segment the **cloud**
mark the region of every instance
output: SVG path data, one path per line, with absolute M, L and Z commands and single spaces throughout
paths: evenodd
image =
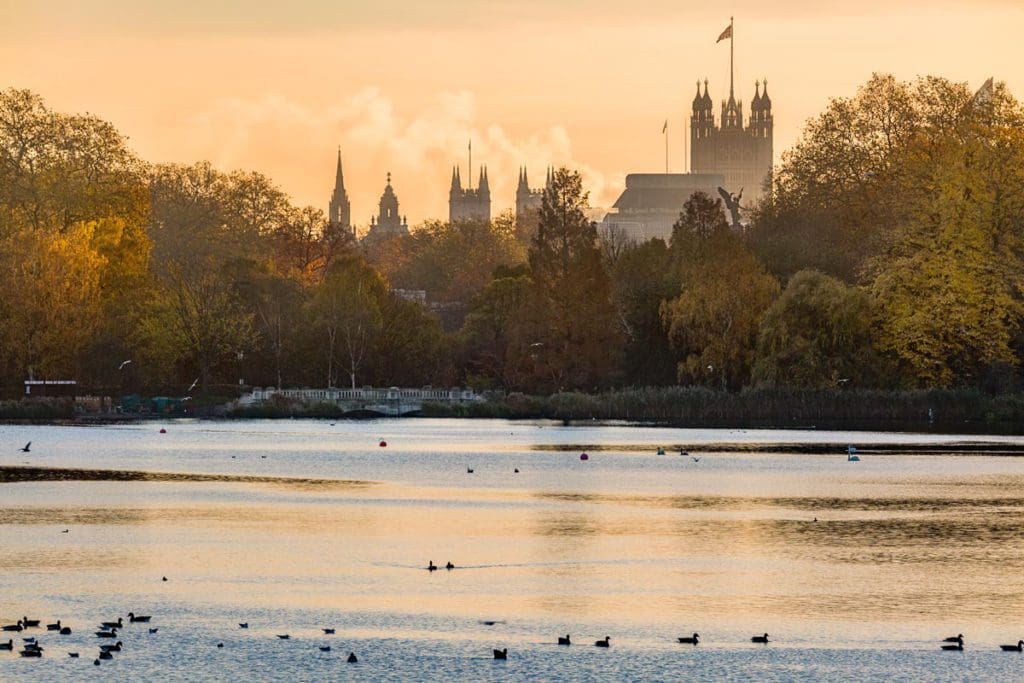
M 429 218 L 446 218 L 451 167 L 459 163 L 464 184 L 467 180 L 467 141 L 473 140 L 473 184 L 477 184 L 480 164 L 487 164 L 494 214 L 513 205 L 519 167 L 528 166 L 533 187 L 541 186 L 547 165 L 572 167 L 582 173 L 594 205 L 608 205 L 622 185 L 621 178 L 609 180 L 602 171 L 574 159 L 570 134 L 563 125 L 554 125 L 516 137 L 499 124 L 480 122 L 475 94 L 466 90 L 438 93 L 411 112 L 399 112 L 393 100 L 376 87 L 363 88 L 334 104 L 317 109 L 274 94 L 255 99 L 221 98 L 202 110 L 183 119 L 184 132 L 174 138 L 188 142 L 165 151 L 178 162 L 206 158 L 223 170 L 254 169 L 266 173 L 301 203 L 325 205 L 333 185 L 335 148 L 341 146 L 346 182 L 356 223 L 368 222 L 385 182 L 385 173 L 391 172 L 403 213 L 415 224 Z

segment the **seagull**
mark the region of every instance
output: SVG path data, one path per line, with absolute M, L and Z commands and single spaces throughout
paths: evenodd
M 119 370 L 119 371 L 124 369 L 127 365 L 132 363 L 132 361 L 133 360 L 129 359 L 122 362 L 121 362 L 117 369 Z
M 194 381 L 189 387 L 187 391 L 185 392 L 186 394 L 191 393 L 191 391 L 195 388 L 198 383 L 200 378 L 198 376 Z
M 26 453 L 30 452 L 30 447 L 32 442 L 30 440 L 25 446 L 20 449 L 19 450 Z

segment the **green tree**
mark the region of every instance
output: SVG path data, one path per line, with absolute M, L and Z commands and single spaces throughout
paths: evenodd
M 519 266 L 514 268 L 500 267 L 495 271 L 493 279 L 474 298 L 460 334 L 462 364 L 466 371 L 467 381 L 474 386 L 485 388 L 499 387 L 509 391 L 523 388 L 525 380 L 532 369 L 531 346 L 534 342 L 525 329 L 526 309 L 533 290 L 533 284 L 527 267 Z
M 592 389 L 612 383 L 623 343 L 611 301 L 610 281 L 603 268 L 595 227 L 587 218 L 588 196 L 583 190 L 580 174 L 560 168 L 544 192 L 537 233 L 532 242 L 528 257 L 534 290 L 528 314 L 532 348 L 537 349 L 534 379 L 539 388 L 550 390 L 575 389 Z
M 882 361 L 874 351 L 871 336 L 873 313 L 868 293 L 858 288 L 848 286 L 837 279 L 815 271 L 803 270 L 792 277 L 780 296 L 765 312 L 760 322 L 753 376 L 754 382 L 778 386 L 823 388 L 841 386 L 847 383 L 857 386 L 876 385 L 882 378 Z

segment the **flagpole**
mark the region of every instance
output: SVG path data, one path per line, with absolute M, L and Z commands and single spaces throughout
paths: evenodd
M 669 172 L 669 148 L 668 127 L 666 122 L 664 131 L 665 133 L 665 173 L 668 174 Z
M 734 79 L 733 61 L 734 53 L 734 18 L 730 16 L 730 100 L 732 100 L 734 95 L 733 81 Z

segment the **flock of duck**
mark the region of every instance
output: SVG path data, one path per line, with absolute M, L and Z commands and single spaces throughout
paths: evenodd
M 116 621 L 102 621 L 98 630 L 93 633 L 98 638 L 112 640 L 118 638 L 118 630 L 123 629 L 126 623 L 122 617 L 118 617 Z M 19 654 L 27 658 L 42 658 L 45 649 L 36 636 L 22 637 L 23 644 Z M 3 632 L 15 632 L 20 633 L 29 629 L 42 628 L 41 620 L 30 619 L 26 616 L 14 623 L 0 627 Z M 121 652 L 124 644 L 120 639 L 115 644 L 101 644 L 93 665 L 100 666 L 102 660 L 112 660 L 115 652 Z M 45 626 L 46 631 L 55 632 L 60 635 L 72 635 L 71 628 L 62 624 L 61 619 Z M 145 615 L 138 615 L 128 612 L 128 624 L 139 623 L 149 624 L 153 616 Z M 0 651 L 15 651 L 14 639 L 10 637 L 6 643 L 0 642 Z M 358 657 L 351 651 L 346 659 L 347 663 L 358 663 Z M 324 635 L 333 635 L 337 630 L 333 628 L 322 628 Z M 158 627 L 148 627 L 148 634 L 152 635 L 158 632 Z M 333 649 L 329 646 L 319 646 L 320 652 L 329 652 Z M 80 658 L 80 652 L 67 652 L 70 658 Z M 290 634 L 276 634 L 278 639 L 289 640 Z M 238 623 L 239 629 L 249 629 L 249 623 Z M 219 642 L 215 647 L 223 648 L 225 643 Z

